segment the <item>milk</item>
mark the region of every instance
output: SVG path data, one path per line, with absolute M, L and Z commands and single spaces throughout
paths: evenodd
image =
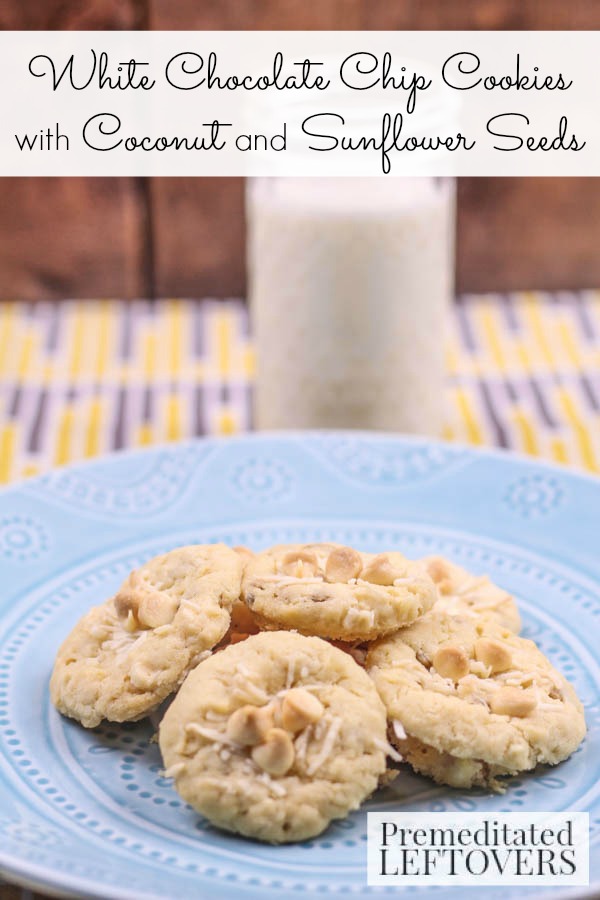
M 257 351 L 257 372 L 254 414 L 255 426 L 262 429 L 317 428 L 359 428 L 440 434 L 444 413 L 444 327 L 453 288 L 454 230 L 454 182 L 429 178 L 382 178 L 276 178 L 255 180 L 248 183 L 248 256 L 250 308 Z

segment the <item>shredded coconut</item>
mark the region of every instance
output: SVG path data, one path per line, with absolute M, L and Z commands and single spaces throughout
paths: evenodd
M 400 740 L 404 740 L 407 738 L 407 734 L 404 728 L 399 720 L 393 720 L 392 724 L 393 730 L 396 736 Z
M 187 734 L 188 733 L 197 734 L 218 745 L 229 746 L 237 749 L 240 746 L 236 742 L 226 737 L 225 734 L 214 729 L 207 728 L 196 723 L 190 723 L 184 727 Z
M 393 760 L 397 762 L 402 762 L 403 758 L 388 742 L 374 737 L 373 742 L 376 747 L 381 750 L 388 756 Z
M 328 730 L 324 738 L 321 750 L 309 765 L 307 769 L 307 774 L 312 775 L 324 764 L 332 752 L 339 732 L 342 724 L 340 718 L 334 718 L 331 722 Z
M 246 681 L 242 687 L 238 686 L 235 692 L 245 700 L 247 699 L 248 695 L 259 705 L 265 705 L 269 700 L 268 695 L 260 688 L 251 681 Z
M 295 755 L 297 759 L 305 759 L 308 743 L 312 735 L 313 729 L 313 725 L 309 725 L 304 728 L 294 742 L 295 750 Z
M 262 782 L 267 785 L 270 790 L 277 796 L 285 796 L 287 793 L 286 789 L 280 784 L 271 778 L 268 773 L 264 772 L 257 776 L 256 775 L 257 780 Z
M 294 681 L 295 674 L 296 660 L 292 658 L 289 660 L 288 665 L 286 681 L 286 689 L 290 689 Z
M 107 649 L 115 653 L 117 657 L 122 657 L 127 655 L 136 646 L 140 644 L 147 638 L 148 632 L 143 632 L 137 635 L 134 633 L 126 632 L 119 629 L 120 633 L 113 632 L 113 637 L 103 643 L 102 648 L 103 650 Z

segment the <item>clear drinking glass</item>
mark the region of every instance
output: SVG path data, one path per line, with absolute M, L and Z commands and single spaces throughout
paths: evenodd
M 379 429 L 439 435 L 444 417 L 444 328 L 454 282 L 455 181 L 430 177 L 408 178 L 272 178 L 249 180 L 247 192 L 249 301 L 257 354 L 254 420 L 258 429 L 352 428 Z

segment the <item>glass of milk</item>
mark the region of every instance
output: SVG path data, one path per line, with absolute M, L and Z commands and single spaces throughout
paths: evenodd
M 254 421 L 258 429 L 363 428 L 440 435 L 444 417 L 444 330 L 454 283 L 455 182 L 447 178 L 276 178 L 250 179 L 247 194 L 249 301 L 257 354 Z

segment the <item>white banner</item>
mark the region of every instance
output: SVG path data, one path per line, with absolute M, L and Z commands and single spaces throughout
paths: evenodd
M 600 33 L 590 32 L 5 32 L 0 34 L 0 68 L 3 88 L 0 94 L 0 175 L 172 175 L 367 175 L 518 175 L 600 175 Z
M 589 884 L 589 814 L 584 812 L 438 813 L 401 811 L 368 813 L 368 885 L 506 885 L 581 886 Z

